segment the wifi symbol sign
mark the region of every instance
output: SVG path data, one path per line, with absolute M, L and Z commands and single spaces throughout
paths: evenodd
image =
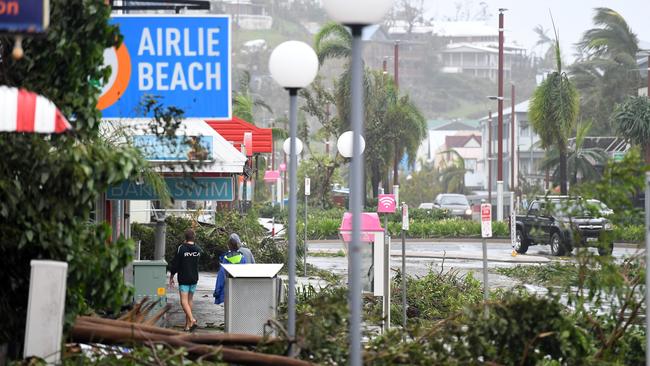
M 395 212 L 396 205 L 395 198 L 394 194 L 379 194 L 378 197 L 378 208 L 377 212 L 380 213 L 391 213 Z

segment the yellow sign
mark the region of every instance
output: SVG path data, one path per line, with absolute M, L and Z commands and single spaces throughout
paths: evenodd
M 161 288 L 157 288 L 157 295 L 160 296 L 165 296 L 166 292 L 166 288 L 164 287 L 159 287 Z

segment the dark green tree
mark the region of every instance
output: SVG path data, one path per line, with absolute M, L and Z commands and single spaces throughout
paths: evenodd
M 582 97 L 580 102 L 582 119 L 594 121 L 594 132 L 607 135 L 615 133 L 617 127 L 612 125 L 610 117 L 612 106 L 622 102 L 628 95 L 635 95 L 641 81 L 639 73 L 630 71 L 636 68 L 636 55 L 638 51 L 638 38 L 621 15 L 610 8 L 596 8 L 593 21 L 595 27 L 586 31 L 577 46 L 580 53 L 579 59 L 570 69 L 571 76 Z
M 29 285 L 31 259 L 48 259 L 68 262 L 66 321 L 72 321 L 77 313 L 119 310 L 129 293 L 122 276 L 122 271 L 133 251 L 132 241 L 122 240 L 109 244 L 110 229 L 105 223 L 93 222 L 94 203 L 106 188 L 146 169 L 146 163 L 135 149 L 109 145 L 98 137 L 101 113 L 95 108 L 99 90 L 92 81 L 107 81 L 110 70 L 102 67 L 104 49 L 120 42 L 119 29 L 107 24 L 111 9 L 101 0 L 52 0 L 50 4 L 50 26 L 45 36 L 24 39 L 23 46 L 26 55 L 20 60 L 11 59 L 13 38 L 0 37 L 0 84 L 25 88 L 48 97 L 58 106 L 74 127 L 74 132 L 59 136 L 7 133 L 0 133 L 0 264 L 0 279 L 5 285 L 0 301 L 0 343 L 9 343 L 12 355 L 19 355 L 23 336 Z
M 604 149 L 598 148 L 585 148 L 584 145 L 585 138 L 590 130 L 592 124 L 589 122 L 578 126 L 575 140 L 573 146 L 569 147 L 567 159 L 567 167 L 571 185 L 577 184 L 579 175 L 583 181 L 600 179 L 601 173 L 596 166 L 604 167 L 609 157 Z M 559 183 L 559 160 L 560 162 L 559 150 L 554 149 L 546 151 L 546 155 L 540 166 L 541 170 L 551 170 L 554 181 Z
M 641 96 L 639 97 L 630 97 L 617 106 L 612 116 L 612 123 L 617 127 L 617 133 L 642 149 L 646 164 L 650 164 L 650 98 Z

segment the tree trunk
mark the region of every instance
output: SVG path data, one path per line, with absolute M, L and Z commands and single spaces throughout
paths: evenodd
M 381 181 L 382 175 L 380 170 L 376 169 L 372 169 L 371 174 L 371 182 L 373 198 L 378 198 L 379 190 L 379 185 Z
M 560 149 L 560 168 L 559 166 L 560 172 L 560 191 L 562 195 L 567 195 L 567 154 L 565 149 Z
M 650 165 L 650 144 L 648 144 L 644 146 L 645 163 L 648 165 Z
M 399 185 L 399 168 L 400 154 L 398 150 L 399 150 L 397 146 L 395 146 L 395 153 L 393 167 L 393 185 Z

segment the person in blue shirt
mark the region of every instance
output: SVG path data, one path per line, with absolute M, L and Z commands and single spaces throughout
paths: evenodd
M 240 243 L 239 238 L 235 233 L 236 239 L 231 235 L 228 241 L 228 246 L 229 250 L 224 255 L 220 257 L 220 263 L 225 264 L 243 264 L 247 263 L 246 259 L 243 253 L 239 251 L 239 247 Z M 217 276 L 213 296 L 215 299 L 215 304 L 220 304 L 224 302 L 224 293 L 226 273 L 222 265 L 220 267 Z

